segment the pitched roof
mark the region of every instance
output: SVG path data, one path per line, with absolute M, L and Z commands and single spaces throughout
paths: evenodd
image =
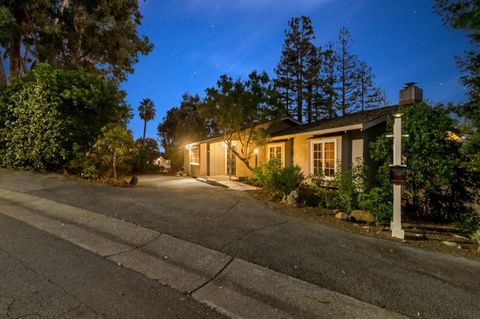
M 397 105 L 382 108 L 358 112 L 335 118 L 331 119 L 325 119 L 311 123 L 306 124 L 289 128 L 276 132 L 270 136 L 274 137 L 286 135 L 290 135 L 324 130 L 344 127 L 359 124 L 364 124 L 375 120 L 387 115 L 391 113 L 397 109 Z

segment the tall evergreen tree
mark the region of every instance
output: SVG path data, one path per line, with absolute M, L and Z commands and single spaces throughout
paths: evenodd
M 321 93 L 322 99 L 320 107 L 321 111 L 321 117 L 331 119 L 337 116 L 336 107 L 338 103 L 339 94 L 337 84 L 338 80 L 337 71 L 338 56 L 335 50 L 333 43 L 327 43 L 326 49 L 322 52 L 323 58 L 322 57 L 321 74 L 321 79 L 320 77 L 321 85 Z
M 309 52 L 307 56 L 307 68 L 305 76 L 305 83 L 304 94 L 305 104 L 304 113 L 307 124 L 318 120 L 322 117 L 320 105 L 321 106 L 322 99 L 321 84 L 320 74 L 322 61 L 322 57 L 321 48 L 316 46 L 312 45 Z
M 356 94 L 355 94 L 358 98 L 358 109 L 362 111 L 369 109 L 376 108 L 382 106 L 383 95 L 381 89 L 374 87 L 374 76 L 371 68 L 363 61 L 358 64 L 356 72 L 357 88 Z
M 351 52 L 351 35 L 349 31 L 345 26 L 340 30 L 338 38 L 339 52 L 338 51 L 339 61 L 337 65 L 340 88 L 340 98 L 338 108 L 343 116 L 344 116 L 353 110 L 355 106 L 355 103 L 358 97 L 358 93 L 356 89 L 357 80 L 356 77 L 356 70 L 358 63 L 357 56 Z
M 478 0 L 436 0 L 436 4 L 435 8 L 436 12 L 444 18 L 444 23 L 453 28 L 463 30 L 469 35 L 470 41 L 477 49 L 466 52 L 465 58 L 458 58 L 458 62 L 459 66 L 464 72 L 460 80 L 462 84 L 468 88 L 468 101 L 461 106 L 459 113 L 465 117 L 465 130 L 466 140 L 464 144 L 464 149 L 469 158 L 469 169 L 480 172 L 480 54 L 478 49 L 480 45 L 480 5 Z
M 304 91 L 309 84 L 306 83 L 307 75 L 309 68 L 308 64 L 309 60 L 309 56 L 315 50 L 312 50 L 312 40 L 315 38 L 313 28 L 309 17 L 302 16 L 301 18 L 295 17 L 289 21 L 289 29 L 285 32 L 286 38 L 283 47 L 280 61 L 275 71 L 277 78 L 275 82 L 281 96 L 281 100 L 290 113 L 296 115 L 297 120 L 303 122 L 304 104 L 305 96 Z

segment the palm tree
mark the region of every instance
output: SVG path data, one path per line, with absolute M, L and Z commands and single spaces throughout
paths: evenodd
M 155 117 L 155 106 L 152 100 L 147 98 L 142 100 L 138 108 L 139 114 L 141 119 L 144 120 L 143 142 L 144 141 L 145 143 L 147 122 L 151 120 Z

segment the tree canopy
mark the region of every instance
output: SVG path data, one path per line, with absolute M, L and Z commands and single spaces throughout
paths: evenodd
M 146 54 L 151 51 L 153 47 L 147 37 L 138 35 L 138 28 L 142 20 L 139 8 L 138 0 L 95 0 L 60 0 L 56 1 L 42 0 L 5 0 L 0 6 L 0 32 L 1 62 L 6 58 L 9 63 L 9 72 L 2 72 L 0 68 L 0 82 L 5 83 L 7 79 L 4 75 L 8 73 L 8 80 L 26 73 L 35 65 L 41 63 L 47 63 L 58 68 L 69 69 L 81 68 L 88 72 L 97 73 L 119 81 L 125 80 L 127 74 L 133 72 L 133 64 L 137 62 L 139 54 Z

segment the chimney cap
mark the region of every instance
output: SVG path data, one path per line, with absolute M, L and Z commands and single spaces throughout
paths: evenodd
M 412 87 L 418 87 L 418 83 L 416 82 L 407 82 L 403 84 L 404 88 L 410 87 L 414 86 Z

